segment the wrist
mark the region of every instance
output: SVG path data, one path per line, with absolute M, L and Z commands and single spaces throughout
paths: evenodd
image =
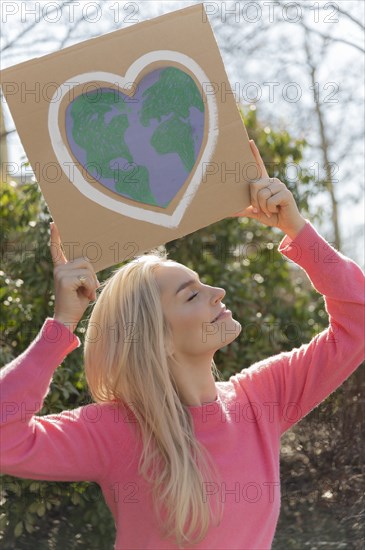
M 301 215 L 299 219 L 293 224 L 288 228 L 284 229 L 283 227 L 282 230 L 287 236 L 293 240 L 297 237 L 301 230 L 305 227 L 306 223 L 306 220 Z
M 54 314 L 53 319 L 63 324 L 72 332 L 76 331 L 77 323 L 68 321 L 59 316 L 55 315 Z

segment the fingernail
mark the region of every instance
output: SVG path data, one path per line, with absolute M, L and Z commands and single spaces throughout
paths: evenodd
M 253 211 L 256 215 L 258 213 L 258 209 L 254 207 L 253 206 Z

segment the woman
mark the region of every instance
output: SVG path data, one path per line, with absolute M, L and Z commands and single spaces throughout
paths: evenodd
M 271 547 L 280 510 L 279 462 L 280 436 L 322 401 L 352 374 L 364 359 L 364 275 L 357 264 L 331 247 L 301 215 L 289 190 L 276 178 L 269 178 L 257 148 L 251 140 L 251 147 L 263 177 L 250 184 L 251 206 L 233 216 L 247 216 L 281 229 L 285 234 L 278 248 L 280 252 L 303 268 L 317 291 L 324 295 L 330 326 L 300 348 L 273 356 L 237 373 L 226 382 L 214 382 L 214 353 L 238 337 L 241 327 L 224 305 L 225 290 L 201 283 L 195 272 L 157 252 L 139 256 L 118 270 L 104 283 L 91 315 L 85 337 L 85 366 L 87 381 L 95 403 L 56 415 L 34 416 L 34 412 L 40 410 L 54 371 L 67 354 L 81 344 L 73 333 L 91 299 L 96 301 L 99 284 L 91 264 L 81 257 L 69 263 L 63 255 L 56 225 L 51 228 L 51 249 L 54 266 L 55 290 L 55 312 L 53 318 L 47 318 L 39 334 L 26 351 L 2 370 L 2 397 L 5 404 L 2 421 L 2 472 L 19 477 L 60 481 L 91 480 L 99 484 L 115 519 L 117 530 L 116 549 L 159 549 L 176 548 L 219 549 L 267 549 Z

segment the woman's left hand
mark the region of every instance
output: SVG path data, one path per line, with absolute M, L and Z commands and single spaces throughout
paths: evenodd
M 258 166 L 260 178 L 250 182 L 250 195 L 251 205 L 242 211 L 236 213 L 229 217 L 247 217 L 255 219 L 265 225 L 277 227 L 293 239 L 305 225 L 306 221 L 299 211 L 293 196 L 289 189 L 277 178 L 270 178 L 268 174 L 258 149 L 253 140 L 250 140 L 250 146 Z

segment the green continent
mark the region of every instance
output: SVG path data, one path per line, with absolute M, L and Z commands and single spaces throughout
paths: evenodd
M 149 126 L 150 120 L 153 119 L 160 121 L 162 116 L 172 114 L 185 119 L 189 116 L 189 108 L 195 107 L 204 113 L 204 104 L 200 93 L 193 79 L 188 75 L 182 71 L 174 67 L 170 67 L 161 71 L 159 80 L 143 92 L 144 99 L 141 111 L 140 121 L 143 126 Z
M 105 115 L 116 107 L 122 113 L 125 109 L 124 103 L 116 103 L 114 92 L 103 92 L 100 96 L 100 92 L 87 93 L 77 97 L 72 104 L 71 113 L 73 120 L 73 127 L 72 131 L 73 137 L 76 143 L 86 151 L 86 161 L 91 173 L 96 174 L 103 178 L 114 178 L 114 170 L 110 167 L 110 163 L 116 158 L 121 157 L 128 159 L 129 163 L 133 161 L 132 156 L 124 140 L 124 134 L 129 125 L 127 116 L 123 114 L 116 115 L 107 126 L 105 123 Z
M 141 111 L 140 121 L 143 126 L 149 126 L 151 119 L 156 119 L 161 123 L 151 137 L 151 144 L 159 154 L 174 153 L 178 154 L 187 172 L 192 171 L 195 161 L 195 151 L 191 124 L 186 121 L 190 114 L 190 108 L 195 107 L 204 113 L 204 106 L 201 95 L 194 81 L 189 75 L 174 67 L 170 67 L 161 71 L 159 80 L 142 93 L 144 98 Z M 162 116 L 170 117 L 161 124 Z
M 183 122 L 176 117 L 178 116 L 173 116 L 159 125 L 151 137 L 151 144 L 159 154 L 173 153 L 177 153 L 181 159 L 187 172 L 190 172 L 193 168 L 195 161 L 195 154 L 192 134 L 190 124 Z
M 120 113 L 126 113 L 125 104 L 121 98 L 117 98 L 114 91 L 100 91 L 79 95 L 74 101 L 71 108 L 71 114 L 73 121 L 72 134 L 75 142 L 86 151 L 86 170 L 94 177 L 101 179 L 105 178 L 114 179 L 116 186 L 116 192 L 120 194 L 127 194 L 133 199 L 151 204 L 156 204 L 150 189 L 147 169 L 142 166 L 134 166 L 130 170 L 122 171 L 112 162 L 119 158 L 126 158 L 128 163 L 133 163 L 133 158 L 124 138 L 125 132 L 129 125 L 127 114 L 115 114 L 109 123 L 105 123 L 105 115 L 116 110 Z
M 118 181 L 115 182 L 115 187 L 117 192 L 131 196 L 134 200 L 152 205 L 157 205 L 155 198 L 151 192 L 149 184 L 149 174 L 147 168 L 144 166 L 139 165 L 133 167 L 129 170 L 124 171 L 118 170 Z

